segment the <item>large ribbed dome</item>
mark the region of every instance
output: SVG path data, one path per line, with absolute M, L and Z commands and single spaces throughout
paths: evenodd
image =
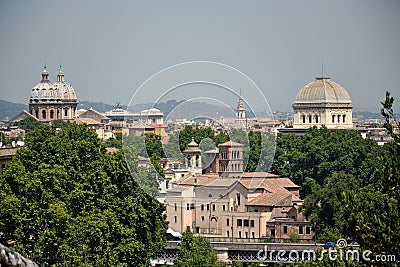
M 64 80 L 64 74 L 60 65 L 60 69 L 59 72 L 57 76 L 57 82 L 54 83 L 55 86 L 58 92 L 60 99 L 64 101 L 77 101 L 77 98 L 74 90 L 71 85 Z
M 348 106 L 352 106 L 352 102 L 348 93 L 341 85 L 332 81 L 327 77 L 319 77 L 314 81 L 308 84 L 300 90 L 293 104 L 295 106 L 298 104 L 319 104 L 317 103 L 326 104 L 337 104 L 341 105 L 344 104 Z
M 57 82 L 53 83 L 49 80 L 49 74 L 45 66 L 42 74 L 42 78 L 41 82 L 36 85 L 32 88 L 31 95 L 31 100 L 38 101 L 50 101 L 54 100 L 63 101 L 71 101 L 75 102 L 77 99 L 75 92 L 71 85 L 64 80 L 64 74 L 60 68 L 57 78 Z
M 42 72 L 42 78 L 41 82 L 36 85 L 32 88 L 31 95 L 31 100 L 36 99 L 34 100 L 47 99 L 53 99 L 58 98 L 58 94 L 54 85 L 48 78 L 49 74 L 45 66 L 44 70 Z

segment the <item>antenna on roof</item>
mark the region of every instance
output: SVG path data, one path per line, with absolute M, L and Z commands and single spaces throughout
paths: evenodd
M 322 78 L 324 78 L 324 68 L 323 59 L 322 61 L 322 67 L 321 65 L 322 69 Z

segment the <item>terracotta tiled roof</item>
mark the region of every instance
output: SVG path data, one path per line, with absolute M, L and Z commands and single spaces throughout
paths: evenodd
M 77 118 L 73 120 L 78 124 L 97 125 L 103 125 L 105 124 L 91 118 Z
M 217 174 L 209 174 L 205 175 L 194 175 L 196 176 L 191 175 L 187 175 L 187 176 L 182 178 L 179 182 L 180 185 L 185 185 L 202 186 L 207 185 L 216 180 L 220 178 L 219 177 Z
M 280 190 L 274 193 L 267 193 L 265 192 L 261 194 L 247 203 L 246 205 L 249 206 L 275 206 L 279 204 L 282 200 L 288 197 L 292 197 L 293 195 L 289 192 L 286 190 Z
M 219 178 L 208 184 L 207 185 L 207 186 L 214 187 L 229 187 L 233 185 L 238 182 L 238 179 L 228 178 Z
M 166 191 L 169 192 L 176 192 L 178 193 L 183 192 L 191 188 L 190 186 L 186 186 L 178 185 L 180 186 L 176 186 L 171 188 Z
M 3 148 L 1 149 L 0 150 L 0 156 L 8 156 L 15 155 L 17 151 L 20 148 Z
M 242 178 L 276 178 L 280 177 L 278 175 L 266 172 L 245 172 L 244 174 L 243 172 Z
M 292 182 L 289 178 L 269 178 L 265 179 L 261 178 L 241 178 L 239 182 L 249 190 L 254 189 L 263 188 L 267 190 L 269 192 L 275 192 L 281 190 L 285 190 L 291 188 L 291 189 L 295 188 L 296 189 L 300 187 L 298 186 Z
M 240 146 L 242 147 L 243 145 L 239 143 L 231 141 L 230 141 L 223 143 L 218 145 L 218 146 L 222 146 L 235 147 Z
M 107 120 L 108 119 L 109 121 L 109 118 L 104 115 L 96 110 L 91 108 L 89 110 L 85 110 L 85 111 L 79 114 L 79 117 L 84 118 L 84 117 L 90 115 L 88 114 L 93 113 L 97 114 L 100 118 L 101 119 Z

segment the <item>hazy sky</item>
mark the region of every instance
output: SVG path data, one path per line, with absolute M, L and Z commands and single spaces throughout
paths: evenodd
M 321 61 L 324 60 L 324 73 L 343 86 L 349 93 L 353 101 L 355 110 L 366 110 L 378 112 L 386 90 L 390 90 L 400 106 L 400 1 L 347 1 L 230 1 L 53 1 L 28 1 L 0 0 L 0 99 L 23 103 L 28 103 L 31 88 L 40 81 L 44 62 L 49 72 L 51 80 L 56 80 L 58 65 L 62 64 L 66 80 L 72 84 L 80 100 L 101 101 L 112 104 L 117 101 L 127 105 L 134 92 L 147 78 L 166 67 L 179 63 L 196 60 L 214 61 L 229 65 L 248 75 L 261 89 L 273 109 L 290 109 L 296 95 L 301 88 L 321 74 Z M 152 97 L 161 95 L 166 88 L 159 86 L 147 90 L 148 95 Z M 254 93 L 241 88 L 243 96 L 257 98 Z M 189 92 L 198 91 L 201 86 L 187 86 Z M 224 98 L 222 93 L 217 98 Z

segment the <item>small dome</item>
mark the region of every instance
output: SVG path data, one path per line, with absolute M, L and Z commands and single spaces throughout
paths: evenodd
M 201 152 L 201 150 L 199 148 L 198 144 L 194 141 L 194 137 L 192 137 L 192 139 L 190 143 L 188 144 L 188 148 L 182 152 L 185 152 L 183 153 L 194 152 Z
M 316 80 L 308 84 L 300 90 L 293 104 L 293 106 L 305 104 L 319 104 L 317 103 L 326 104 L 341 104 L 352 105 L 352 102 L 348 93 L 342 86 L 335 82 L 331 81 L 329 77 L 317 77 Z

